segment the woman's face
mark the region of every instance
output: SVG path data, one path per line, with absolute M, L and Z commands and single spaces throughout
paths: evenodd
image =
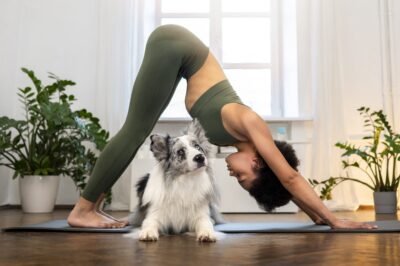
M 226 163 L 227 161 L 227 166 L 230 176 L 234 176 L 242 187 L 246 190 L 248 190 L 251 188 L 253 180 L 257 179 L 253 169 L 257 168 L 257 162 L 258 160 L 255 154 L 248 152 L 240 151 L 242 152 L 236 152 L 231 154 L 225 158 Z

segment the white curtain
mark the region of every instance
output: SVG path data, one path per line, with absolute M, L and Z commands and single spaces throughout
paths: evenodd
M 0 4 L 0 80 L 0 91 L 1 95 L 0 100 L 0 116 L 15 117 L 13 116 L 18 108 L 14 106 L 18 103 L 16 99 L 17 75 L 17 71 L 18 67 L 17 63 L 18 55 L 16 52 L 18 44 L 20 41 L 17 29 L 22 25 L 19 17 L 22 12 L 20 3 L 16 1 L 2 1 Z M 11 185 L 12 181 L 13 170 L 4 166 L 0 166 L 0 206 L 9 204 L 11 199 L 12 187 Z M 13 13 L 9 10 L 18 10 L 18 13 Z M 3 159 L 2 163 L 9 162 Z
M 383 102 L 383 109 L 387 115 L 387 117 L 395 132 L 400 132 L 400 77 L 399 73 L 400 67 L 400 51 L 399 47 L 400 37 L 400 29 L 399 25 L 400 17 L 400 5 L 399 1 L 391 0 L 378 0 L 379 18 L 379 25 L 382 69 L 381 73 L 382 77 L 381 81 Z
M 116 1 L 102 0 L 99 3 L 99 18 L 98 22 L 99 34 L 99 44 L 97 78 L 97 86 L 96 103 L 97 113 L 101 114 L 103 124 L 110 132 L 110 138 L 116 134 L 121 128 L 125 121 L 130 101 L 134 80 L 139 69 L 144 52 L 145 43 L 155 21 L 153 5 L 154 1 L 136 0 L 120 0 Z M 131 163 L 114 185 L 112 189 L 112 203 L 106 209 L 115 210 L 129 210 L 131 186 Z
M 299 30 L 298 34 L 299 50 L 299 72 L 300 90 L 306 91 L 305 87 L 310 87 L 312 92 L 313 118 L 312 155 L 311 178 L 321 181 L 330 177 L 344 174 L 341 169 L 340 149 L 333 145 L 339 141 L 345 141 L 347 135 L 344 120 L 345 111 L 342 105 L 343 89 L 341 85 L 341 72 L 340 35 L 337 31 L 337 9 L 335 5 L 335 0 L 318 1 L 314 0 L 298 0 L 298 22 Z M 343 182 L 333 190 L 334 204 L 328 207 L 332 210 L 356 210 L 359 204 L 355 195 L 354 184 L 350 182 Z
M 132 86 L 133 74 L 132 72 L 133 68 L 133 28 L 137 25 L 135 20 L 136 2 L 129 0 L 112 1 L 104 0 L 98 1 L 98 52 L 97 56 L 98 60 L 96 73 L 97 89 L 95 97 L 96 103 L 96 111 L 102 119 L 102 125 L 109 130 L 111 139 L 123 125 L 126 114 L 127 104 Z M 124 198 L 129 196 L 120 184 L 126 181 L 129 185 L 129 166 L 113 187 L 113 196 L 111 208 L 119 209 L 123 209 L 125 203 Z

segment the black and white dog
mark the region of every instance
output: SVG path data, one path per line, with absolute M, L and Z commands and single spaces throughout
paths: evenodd
M 204 131 L 198 120 L 194 119 L 187 128 L 183 136 L 177 137 L 165 136 L 154 134 L 150 136 L 151 141 L 150 148 L 158 163 L 151 171 L 136 183 L 136 189 L 139 202 L 135 210 L 127 219 L 132 226 L 141 227 L 138 236 L 139 240 L 148 241 L 157 241 L 160 234 L 177 234 L 187 232 L 194 232 L 198 241 L 216 241 L 216 233 L 213 228 L 213 224 L 223 223 L 223 219 L 218 210 L 219 196 L 212 170 L 209 163 L 209 158 L 215 156 L 215 146 L 209 143 Z

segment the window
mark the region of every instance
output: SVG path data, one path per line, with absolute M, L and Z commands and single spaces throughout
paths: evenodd
M 177 24 L 186 27 L 199 37 L 210 49 L 219 61 L 233 87 L 244 103 L 248 105 L 262 117 L 279 117 L 298 116 L 297 77 L 296 12 L 296 0 L 161 0 L 157 0 L 156 7 L 156 25 Z M 186 90 L 186 80 L 182 79 L 170 103 L 162 115 L 160 119 L 186 118 L 190 117 L 186 110 L 184 102 Z

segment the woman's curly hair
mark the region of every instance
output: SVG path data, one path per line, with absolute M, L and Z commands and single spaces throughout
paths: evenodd
M 292 196 L 281 183 L 275 174 L 271 169 L 265 162 L 259 154 L 258 155 L 259 159 L 265 163 L 262 167 L 255 171 L 256 175 L 256 179 L 252 182 L 252 186 L 250 190 L 249 189 L 249 194 L 255 198 L 257 202 L 260 207 L 268 212 L 272 211 L 276 208 L 287 204 L 292 198 Z M 280 151 L 283 155 L 291 167 L 297 171 L 297 166 L 299 165 L 299 161 L 293 148 L 288 142 L 282 141 L 274 140 L 275 144 Z

